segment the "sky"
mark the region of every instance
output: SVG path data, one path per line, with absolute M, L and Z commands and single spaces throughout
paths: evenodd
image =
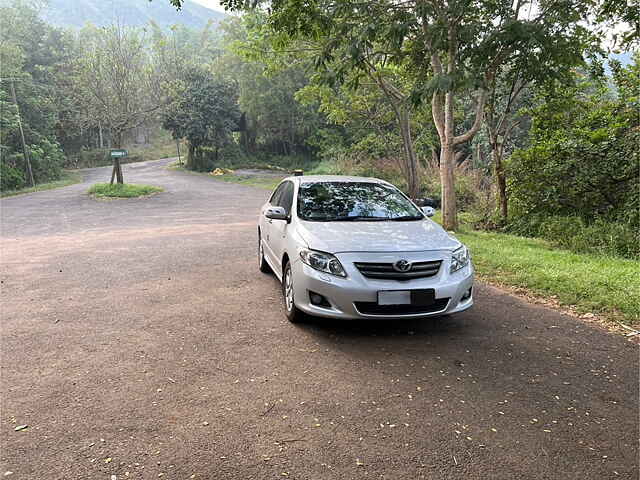
M 217 0 L 191 0 L 196 3 L 200 4 L 212 9 L 220 11 L 224 11 L 224 7 L 223 9 L 219 4 Z

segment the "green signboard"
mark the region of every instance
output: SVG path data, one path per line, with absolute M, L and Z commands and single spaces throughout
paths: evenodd
M 128 155 L 128 150 L 118 149 L 116 150 L 111 150 L 110 155 L 113 158 L 118 158 L 127 157 Z

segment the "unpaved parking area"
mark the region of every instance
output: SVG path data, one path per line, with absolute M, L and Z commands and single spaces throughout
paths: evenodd
M 163 185 L 165 192 L 150 198 L 96 202 L 84 193 L 91 182 L 108 180 L 109 168 L 86 170 L 84 184 L 0 200 L 2 219 L 2 267 L 0 473 L 10 479 L 213 479 L 638 479 L 638 354 L 636 345 L 580 321 L 480 285 L 476 308 L 443 320 L 388 322 L 333 322 L 322 320 L 297 326 L 286 323 L 276 278 L 258 273 L 256 255 L 256 214 L 269 192 L 163 168 L 167 161 L 124 165 L 125 181 Z

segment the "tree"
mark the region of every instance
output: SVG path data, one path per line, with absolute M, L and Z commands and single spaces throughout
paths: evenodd
M 299 156 L 311 157 L 313 149 L 309 141 L 324 124 L 323 115 L 316 111 L 316 105 L 304 105 L 296 99 L 296 93 L 309 84 L 310 61 L 305 56 L 284 54 L 275 56 L 271 45 L 265 16 L 258 11 L 225 21 L 220 27 L 223 32 L 222 47 L 225 52 L 214 66 L 215 70 L 226 79 L 237 84 L 239 95 L 238 101 L 244 117 L 244 124 L 241 130 L 241 144 L 247 153 L 263 153 L 268 155 Z
M 54 86 L 62 75 L 66 49 L 70 43 L 67 36 L 44 23 L 38 16 L 38 12 L 26 2 L 17 0 L 10 5 L 0 5 L 0 63 L 2 70 L 0 77 L 0 163 L 3 190 L 20 188 L 27 183 L 40 183 L 59 178 L 64 157 L 56 139 L 56 128 L 59 123 L 57 93 Z
M 166 101 L 161 94 L 160 79 L 149 57 L 149 52 L 146 46 L 144 33 L 140 30 L 119 25 L 113 25 L 100 28 L 89 26 L 82 30 L 80 42 L 81 50 L 76 66 L 77 70 L 76 78 L 78 86 L 78 94 L 84 97 L 88 118 L 95 124 L 108 128 L 115 148 L 122 148 L 125 133 L 141 125 L 159 111 Z M 116 178 L 118 183 L 124 183 L 119 159 L 114 157 L 114 165 L 111 182 Z
M 456 0 L 410 0 L 398 3 L 385 0 L 374 0 L 363 5 L 359 0 L 345 0 L 338 2 L 327 0 L 302 4 L 296 0 L 275 0 L 270 7 L 270 22 L 274 30 L 295 39 L 304 39 L 319 43 L 321 50 L 314 65 L 329 78 L 339 82 L 347 73 L 357 70 L 379 85 L 393 105 L 405 143 L 408 169 L 415 169 L 416 161 L 410 148 L 411 132 L 406 129 L 411 111 L 409 101 L 416 102 L 431 97 L 432 115 L 440 140 L 440 163 L 444 225 L 448 230 L 457 228 L 457 214 L 454 184 L 454 167 L 462 145 L 471 140 L 481 127 L 488 87 L 501 66 L 510 63 L 545 62 L 549 50 L 560 51 L 568 45 L 587 36 L 586 30 L 577 23 L 587 17 L 589 4 L 576 0 L 559 1 L 549 0 L 532 3 L 522 1 Z M 470 127 L 462 132 L 454 113 L 461 99 L 473 92 L 476 99 Z M 409 91 L 404 91 L 389 80 L 392 74 L 399 71 L 410 73 Z M 223 0 L 222 5 L 231 9 L 247 8 L 245 0 Z M 569 48 L 567 55 L 575 51 Z
M 231 135 L 233 131 L 237 129 L 241 114 L 237 102 L 237 92 L 235 86 L 228 82 L 215 78 L 213 74 L 201 68 L 193 67 L 185 74 L 182 87 L 176 93 L 174 101 L 163 115 L 163 127 L 171 132 L 176 139 L 185 138 L 189 141 L 189 152 L 187 168 L 200 171 L 209 168 L 202 148 L 212 145 L 214 149 L 214 165 L 219 159 L 220 148 L 232 140 Z
M 529 112 L 533 120 L 529 147 L 513 153 L 509 169 L 511 178 L 508 184 L 515 222 L 531 222 L 554 215 L 580 217 L 587 223 L 602 219 L 629 224 L 637 232 L 640 225 L 638 190 L 640 186 L 638 171 L 640 164 L 638 145 L 640 141 L 640 119 L 637 114 L 640 103 L 640 55 L 636 54 L 634 64 L 624 68 L 617 64 L 614 75 L 616 92 L 613 96 L 606 79 L 589 78 L 578 72 L 575 86 L 554 85 L 542 90 L 534 108 Z
M 485 124 L 491 161 L 496 185 L 498 211 L 501 223 L 506 223 L 508 215 L 507 182 L 506 169 L 504 163 L 505 153 L 513 149 L 512 135 L 524 120 L 524 116 L 519 113 L 524 104 L 523 98 L 530 90 L 530 84 L 518 74 L 511 76 L 499 72 L 488 87 L 488 97 L 485 108 Z

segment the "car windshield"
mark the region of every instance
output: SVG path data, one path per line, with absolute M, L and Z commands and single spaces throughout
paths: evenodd
M 299 218 L 310 221 L 385 221 L 422 220 L 424 217 L 420 210 L 395 188 L 391 186 L 372 182 L 317 182 L 315 183 L 301 183 L 298 194 L 297 211 Z

